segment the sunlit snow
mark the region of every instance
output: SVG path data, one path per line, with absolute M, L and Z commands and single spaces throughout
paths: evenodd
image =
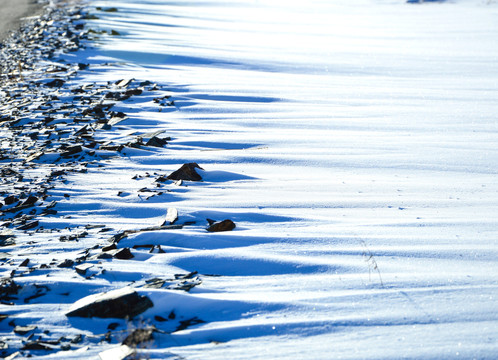
M 72 195 L 66 206 L 61 202 L 60 215 L 71 215 L 72 224 L 104 223 L 120 230 L 159 225 L 169 207 L 177 207 L 181 219 L 197 222 L 186 229 L 137 233 L 122 241 L 125 247 L 135 243 L 161 245 L 166 254 L 140 254 L 132 260 L 109 263 L 106 278 L 84 284 L 93 291 L 122 287 L 150 276 L 193 271 L 211 275 L 188 293 L 147 291 L 155 305 L 144 314 L 144 318 L 174 310 L 206 321 L 168 336 L 161 336 L 148 352 L 151 358 L 181 357 L 188 359 L 454 359 L 494 359 L 498 352 L 498 7 L 495 1 L 464 0 L 412 3 L 394 0 L 320 1 L 240 0 L 146 1 L 90 1 L 90 7 L 116 7 L 118 12 L 98 12 L 99 19 L 88 21 L 93 29 L 119 32 L 119 36 L 98 36 L 97 47 L 67 55 L 68 59 L 97 65 L 79 73 L 73 84 L 113 81 L 127 77 L 159 84 L 175 103 L 159 112 L 149 99 L 126 102 L 128 118 L 100 136 L 114 139 L 159 130 L 172 139 L 166 147 L 152 152 L 138 150 L 106 161 L 104 168 L 93 168 L 86 174 L 74 174 L 60 191 Z M 185 162 L 196 162 L 203 167 L 204 182 L 188 184 L 149 200 L 136 195 L 137 189 L 153 185 L 153 178 L 131 179 L 135 174 L 172 172 Z M 205 231 L 206 219 L 232 219 L 238 226 L 233 232 L 211 234 Z M 106 328 L 99 320 L 92 324 L 71 322 L 71 326 L 89 331 Z M 63 312 L 51 319 L 55 327 L 64 320 Z M 76 297 L 72 296 L 60 311 L 67 310 Z

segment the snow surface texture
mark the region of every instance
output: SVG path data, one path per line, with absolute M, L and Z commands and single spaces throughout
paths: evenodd
M 114 140 L 160 129 L 173 140 L 163 149 L 129 151 L 129 156 L 108 160 L 103 168 L 92 168 L 85 174 L 68 175 L 67 187 L 58 190 L 71 196 L 58 212 L 71 217 L 71 224 L 105 224 L 115 229 L 127 230 L 160 225 L 169 207 L 177 207 L 180 222 L 197 221 L 181 230 L 153 231 L 129 235 L 119 246 L 159 244 L 167 253 L 134 252 L 134 259 L 104 263 L 106 273 L 88 281 L 80 277 L 52 279 L 82 290 L 56 305 L 44 305 L 26 316 L 52 326 L 52 331 L 93 334 L 105 333 L 110 320 L 67 319 L 64 314 L 75 300 L 91 294 L 122 287 L 157 276 L 198 271 L 203 283 L 189 291 L 140 290 L 151 298 L 155 306 L 142 314 L 146 322 L 158 315 L 167 317 L 170 312 L 205 321 L 181 331 L 157 337 L 146 353 L 150 358 L 223 359 L 401 359 L 495 359 L 498 352 L 498 120 L 498 8 L 494 2 L 467 1 L 409 4 L 402 1 L 290 1 L 268 0 L 126 1 L 91 2 L 93 7 L 116 7 L 118 12 L 95 12 L 100 19 L 90 21 L 90 28 L 121 34 L 99 38 L 97 48 L 66 55 L 69 60 L 95 64 L 73 81 L 75 85 L 129 78 L 157 82 L 174 103 L 159 110 L 152 100 L 129 100 L 122 109 L 129 117 L 100 136 Z M 135 174 L 170 173 L 186 162 L 198 162 L 204 182 L 169 185 L 170 192 L 147 199 L 136 190 L 154 186 L 153 177 L 132 178 Z M 208 233 L 206 219 L 231 219 L 238 225 L 233 232 Z M 64 358 L 88 358 L 117 345 L 102 344 L 85 352 L 66 352 Z M 40 250 L 39 261 L 53 257 L 53 249 Z M 168 327 L 152 321 L 157 328 L 168 331 Z

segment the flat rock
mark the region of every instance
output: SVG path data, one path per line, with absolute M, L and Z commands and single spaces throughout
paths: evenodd
M 85 275 L 89 268 L 93 267 L 93 264 L 85 263 L 83 264 L 78 265 L 75 267 L 75 271 L 80 275 Z
M 139 295 L 136 291 L 129 287 L 124 288 L 88 296 L 79 300 L 72 305 L 66 316 L 71 317 L 82 317 L 89 318 L 93 317 L 104 318 L 132 318 L 140 314 L 149 308 L 153 306 L 152 301 L 146 296 Z
M 33 220 L 35 221 L 28 222 L 25 224 L 18 227 L 16 228 L 19 230 L 27 230 L 32 229 L 38 226 L 39 225 L 39 221 L 37 220 Z M 32 206 L 31 204 L 30 206 Z
M 197 163 L 188 163 L 183 165 L 182 166 L 182 167 L 171 174 L 166 178 L 169 180 L 178 180 L 197 181 L 201 181 L 202 177 L 197 173 L 195 169 L 197 168 L 203 170 Z
M 35 330 L 37 327 L 38 326 L 31 325 L 25 326 L 21 326 L 18 325 L 14 328 L 13 332 L 19 335 L 24 335 L 30 332 Z
M 24 344 L 24 346 L 20 349 L 23 350 L 54 350 L 58 349 L 58 347 L 48 343 L 40 341 L 31 341 Z

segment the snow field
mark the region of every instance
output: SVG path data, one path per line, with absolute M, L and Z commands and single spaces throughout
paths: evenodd
M 113 110 L 128 113 L 128 118 L 100 136 L 105 139 L 129 138 L 134 134 L 162 130 L 173 139 L 163 150 L 124 150 L 125 157 L 106 159 L 103 168 L 90 168 L 87 174 L 71 174 L 65 187 L 56 190 L 72 196 L 59 204 L 60 215 L 71 215 L 70 224 L 104 224 L 120 231 L 160 225 L 168 207 L 177 207 L 181 221 L 196 221 L 183 229 L 136 233 L 120 241 L 120 248 L 141 244 L 160 245 L 165 254 L 137 250 L 133 259 L 102 263 L 107 272 L 91 281 L 53 279 L 80 285 L 83 295 L 140 282 L 155 276 L 198 271 L 203 283 L 189 291 L 137 289 L 150 296 L 155 305 L 143 314 L 144 320 L 173 311 L 186 318 L 197 317 L 205 322 L 175 333 L 158 335 L 148 354 L 151 358 L 225 359 L 451 359 L 458 358 L 493 359 L 498 351 L 497 261 L 498 209 L 498 131 L 496 94 L 498 90 L 498 9 L 494 3 L 466 1 L 415 4 L 393 1 L 210 1 L 173 2 L 169 1 L 92 1 L 89 6 L 116 7 L 118 12 L 98 12 L 99 19 L 88 22 L 92 28 L 117 31 L 122 35 L 99 38 L 97 47 L 67 57 L 95 64 L 74 80 L 75 84 L 112 81 L 127 78 L 157 82 L 161 91 L 128 101 Z M 154 177 L 131 178 L 136 174 L 169 174 L 185 162 L 198 162 L 204 182 L 162 185 L 163 194 L 149 198 L 138 189 L 155 187 Z M 68 327 L 93 334 L 105 331 L 108 321 L 71 320 L 69 324 L 57 311 L 50 321 L 55 329 Z M 206 219 L 232 219 L 238 226 L 233 232 L 212 234 L 205 231 Z M 170 94 L 174 104 L 159 111 L 151 98 Z M 59 308 L 64 309 L 76 300 L 74 293 Z M 154 325 L 166 331 L 174 330 L 168 322 Z M 29 309 L 31 318 L 48 319 Z

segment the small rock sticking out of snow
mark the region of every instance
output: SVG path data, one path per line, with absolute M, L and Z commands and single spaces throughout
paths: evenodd
M 207 231 L 212 232 L 218 232 L 229 231 L 233 230 L 236 226 L 234 222 L 229 219 L 227 219 L 219 222 L 207 221 L 211 224 L 210 225 L 207 229 Z
M 195 169 L 197 168 L 203 170 L 202 166 L 201 168 L 197 163 L 189 163 L 182 165 L 179 169 L 175 171 L 167 177 L 168 180 L 201 181 L 202 177 L 197 173 Z

